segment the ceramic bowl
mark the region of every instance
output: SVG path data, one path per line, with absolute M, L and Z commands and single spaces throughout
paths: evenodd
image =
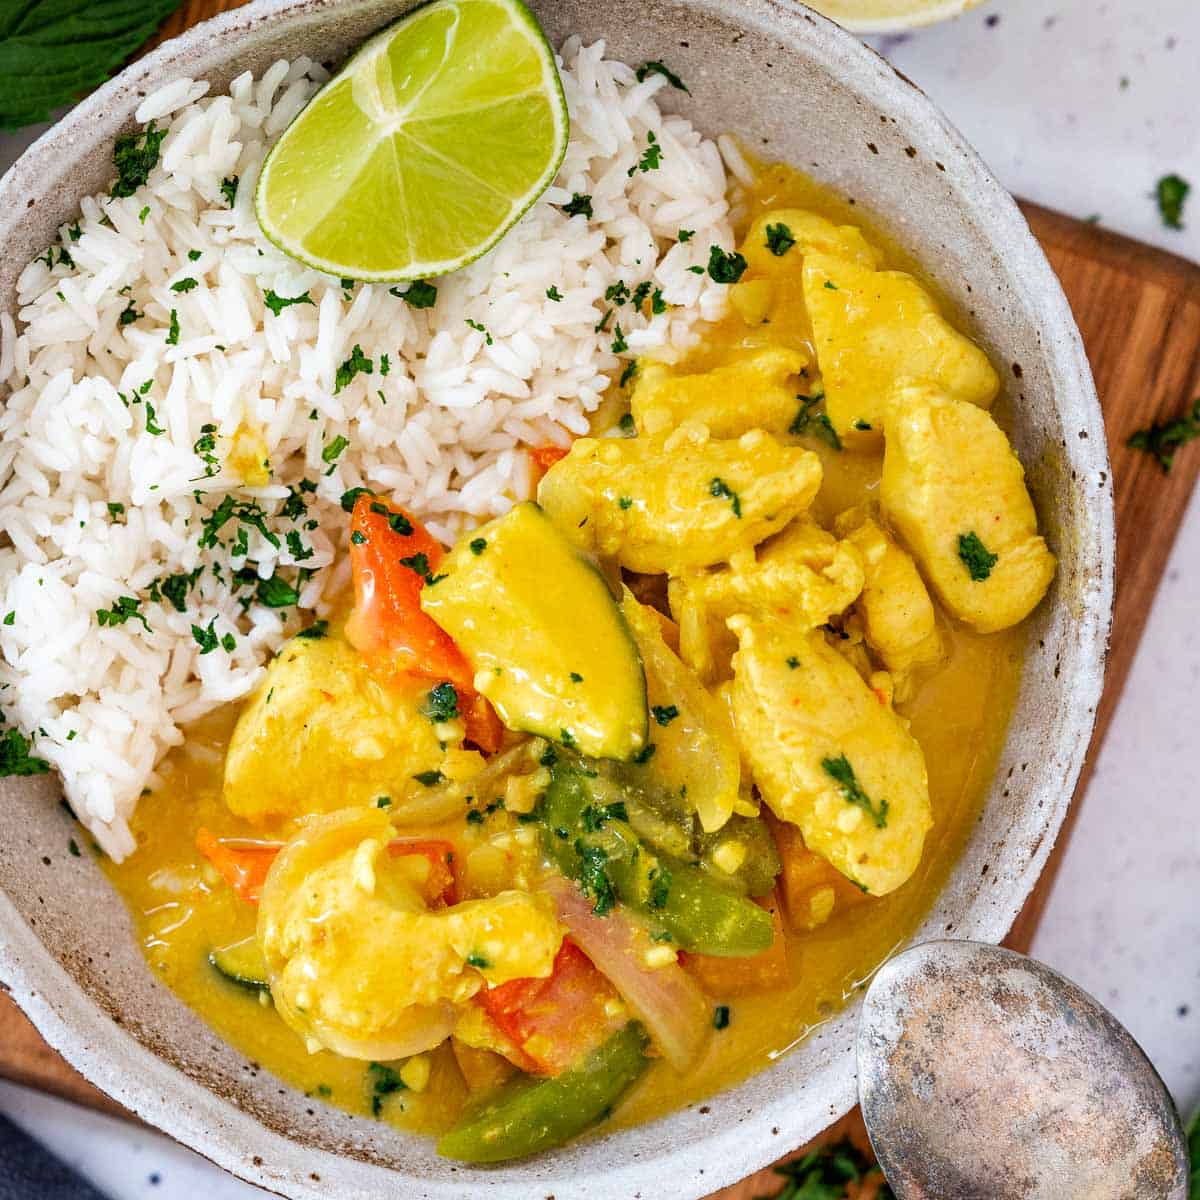
M 817 0 L 813 7 L 839 23 L 846 29 L 859 34 L 893 34 L 937 23 L 957 16 L 978 6 L 984 0 L 921 0 L 919 7 L 910 0 Z
M 1016 443 L 1060 570 L 1052 590 L 1031 620 L 1022 686 L 991 792 L 961 860 L 917 936 L 1001 940 L 1046 862 L 1087 750 L 1100 691 L 1110 610 L 1113 551 L 1111 486 L 1101 417 L 1081 342 L 1058 282 L 1014 203 L 948 122 L 913 85 L 842 29 L 788 0 L 533 0 L 553 41 L 574 33 L 608 40 L 609 53 L 627 61 L 666 60 L 688 81 L 692 94 L 664 93 L 711 134 L 735 131 L 750 147 L 808 170 L 876 216 L 917 256 L 1003 373 Z M 46 1038 L 87 1077 L 137 1115 L 247 1180 L 290 1197 L 568 1199 L 663 1195 L 690 1200 L 747 1174 L 812 1137 L 855 1103 L 854 1005 L 839 1013 L 764 1072 L 699 1104 L 638 1128 L 612 1130 L 528 1161 L 486 1171 L 437 1159 L 430 1141 L 319 1105 L 279 1083 L 220 1040 L 146 969 L 124 908 L 92 861 L 66 854 L 70 829 L 52 778 L 0 780 L 0 979 Z M 333 60 L 411 6 L 411 0 L 261 0 L 196 28 L 126 69 L 38 141 L 0 182 L 0 307 L 13 310 L 15 277 L 76 210 L 79 197 L 108 185 L 114 136 L 129 128 L 140 96 L 182 74 L 208 78 L 218 91 L 247 67 L 259 73 L 281 55 Z

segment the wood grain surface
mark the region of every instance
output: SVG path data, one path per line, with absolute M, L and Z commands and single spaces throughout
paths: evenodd
M 1126 678 L 1200 467 L 1200 446 L 1181 453 L 1171 474 L 1165 476 L 1150 456 L 1127 449 L 1124 442 L 1135 429 L 1179 414 L 1200 392 L 1200 267 L 1139 243 L 1026 203 L 1023 209 L 1064 286 L 1083 335 L 1103 407 L 1112 458 L 1117 521 L 1117 594 L 1107 678 L 1091 752 L 1071 811 L 1045 873 L 1011 932 L 1007 944 L 1027 950 L 1051 891 L 1055 874 L 1073 825 L 1085 807 L 1079 800 Z M 119 1113 L 121 1108 L 86 1082 L 46 1046 L 8 998 L 0 992 L 0 1075 L 102 1110 Z M 205 18 L 239 6 L 245 0 L 187 0 L 162 28 L 160 41 Z M 710 1200 L 746 1200 L 775 1193 L 782 1181 L 769 1168 L 716 1194 Z M 856 1110 L 818 1140 L 849 1136 L 865 1147 L 865 1134 Z

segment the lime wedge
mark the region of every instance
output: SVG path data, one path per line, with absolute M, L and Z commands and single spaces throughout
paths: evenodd
M 256 211 L 263 233 L 284 252 L 331 275 L 366 280 L 405 281 L 442 274 L 464 266 L 489 250 L 552 182 L 567 147 L 568 115 L 553 52 L 535 18 L 519 0 L 433 0 L 373 36 L 314 98 L 286 130 L 265 159 L 256 192 Z

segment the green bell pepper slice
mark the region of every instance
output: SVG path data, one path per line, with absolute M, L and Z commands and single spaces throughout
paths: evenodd
M 682 949 L 713 956 L 746 957 L 768 950 L 774 940 L 771 914 L 734 889 L 721 886 L 699 867 L 657 851 L 641 841 L 628 823 L 623 805 L 596 801 L 585 769 L 560 757 L 551 767 L 551 782 L 540 810 L 546 852 L 564 874 L 578 881 L 599 915 L 605 912 L 618 900 L 645 914 Z
M 640 1024 L 632 1020 L 574 1067 L 552 1078 L 536 1080 L 524 1077 L 509 1084 L 480 1107 L 468 1113 L 438 1141 L 437 1151 L 445 1157 L 472 1163 L 494 1163 L 538 1153 L 568 1141 L 605 1116 L 648 1065 L 644 1052 L 648 1039 Z

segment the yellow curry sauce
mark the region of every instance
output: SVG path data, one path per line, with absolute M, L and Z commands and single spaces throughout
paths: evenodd
M 910 936 L 936 897 L 965 843 L 994 770 L 1020 675 L 1023 634 L 1020 627 L 983 635 L 941 619 L 945 659 L 921 677 L 911 698 L 896 705 L 924 753 L 934 822 L 916 874 L 892 894 L 855 904 L 812 932 L 786 934 L 793 984 L 785 991 L 712 998 L 730 1005 L 729 1027 L 712 1035 L 703 1059 L 683 1079 L 663 1060 L 656 1061 L 622 1103 L 614 1118 L 621 1123 L 641 1121 L 703 1098 L 761 1068 L 838 1010 L 892 951 Z M 458 1116 L 469 1094 L 447 1043 L 433 1052 L 429 1087 L 374 1100 L 366 1063 L 319 1050 L 312 1054 L 263 997 L 222 977 L 206 961 L 209 950 L 254 934 L 256 911 L 226 886 L 195 849 L 196 831 L 205 826 L 221 837 L 262 838 L 263 832 L 232 815 L 221 798 L 224 756 L 238 712 L 232 708 L 200 721 L 160 767 L 161 785 L 142 801 L 132 825 L 140 848 L 122 864 L 106 863 L 106 871 L 131 910 L 148 961 L 159 977 L 223 1036 L 257 1062 L 312 1097 L 424 1131 L 442 1131 Z M 825 527 L 843 510 L 877 500 L 883 455 L 877 447 L 839 451 L 812 439 L 826 471 L 811 513 Z M 802 207 L 837 220 L 863 224 L 859 214 L 790 168 L 774 165 L 762 168 L 755 186 L 737 195 L 740 233 L 762 214 L 783 207 Z M 746 321 L 735 312 L 707 330 L 687 361 L 690 370 L 722 366 L 745 336 Z M 771 331 L 784 339 L 809 337 L 802 301 L 789 314 L 795 326 Z M 872 230 L 872 241 L 885 247 L 887 266 L 913 267 Z M 463 841 L 462 821 L 421 833 Z M 606 408 L 605 426 L 621 411 Z

